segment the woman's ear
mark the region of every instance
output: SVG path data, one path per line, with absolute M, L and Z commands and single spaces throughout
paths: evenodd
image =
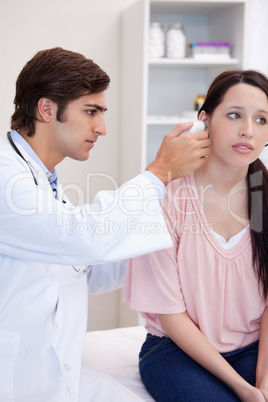
M 203 121 L 208 127 L 208 120 L 209 120 L 207 115 L 205 111 L 203 110 L 200 112 L 199 119 L 199 120 Z
M 38 101 L 37 108 L 37 119 L 43 122 L 50 122 L 53 115 L 53 111 L 54 107 L 53 102 L 47 98 L 42 98 Z

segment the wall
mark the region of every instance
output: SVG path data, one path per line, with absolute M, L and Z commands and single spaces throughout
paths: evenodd
M 118 175 L 118 154 L 120 109 L 119 104 L 119 92 L 120 72 L 119 57 L 120 47 L 119 16 L 121 11 L 135 0 L 100 0 L 96 1 L 90 0 L 78 0 L 74 3 L 70 0 L 48 0 L 44 2 L 33 0 L 0 0 L 0 35 L 1 65 L 0 86 L 1 90 L 0 103 L 0 110 L 1 132 L 9 129 L 9 117 L 14 109 L 12 104 L 14 93 L 15 79 L 25 62 L 30 58 L 40 49 L 56 46 L 60 46 L 80 52 L 91 58 L 105 70 L 111 76 L 111 86 L 107 93 L 108 110 L 107 118 L 108 133 L 106 139 L 102 138 L 88 162 L 83 163 L 66 164 L 60 171 L 63 181 L 79 177 L 89 170 L 108 172 L 117 179 Z M 73 168 L 77 171 L 70 176 L 65 174 L 66 166 Z M 81 176 L 78 183 L 84 184 L 84 180 Z
M 88 161 L 82 163 L 69 160 L 65 160 L 58 168 L 58 173 L 63 184 L 67 185 L 75 183 L 78 189 L 82 189 L 82 193 L 68 190 L 67 193 L 74 202 L 90 201 L 97 190 L 112 188 L 112 182 L 108 179 L 93 180 L 90 190 L 86 191 L 86 176 L 88 172 L 109 174 L 117 182 L 120 176 L 119 168 L 120 122 L 120 13 L 137 0 L 75 0 L 47 0 L 43 3 L 39 0 L 0 0 L 0 38 L 1 60 L 0 89 L 0 109 L 1 135 L 9 129 L 9 118 L 13 111 L 14 86 L 17 75 L 26 61 L 32 57 L 38 50 L 55 46 L 59 46 L 80 52 L 89 57 L 107 71 L 111 78 L 111 85 L 107 93 L 107 99 L 108 111 L 106 115 L 107 127 L 107 137 L 99 139 L 98 143 Z M 268 73 L 268 55 L 263 44 L 267 42 L 267 33 L 266 24 L 268 13 L 268 2 L 264 0 L 249 0 L 249 12 L 247 36 L 247 58 L 245 62 L 247 67 L 258 68 Z M 109 294 L 90 297 L 89 324 L 89 330 L 102 329 L 125 325 L 132 325 L 135 321 L 135 315 L 123 307 L 124 320 L 120 319 L 121 293 L 116 291 Z

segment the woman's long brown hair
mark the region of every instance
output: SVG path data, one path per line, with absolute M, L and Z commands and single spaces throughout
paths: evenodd
M 261 161 L 258 159 L 249 165 L 247 176 L 248 205 L 247 205 L 251 236 L 253 265 L 256 272 L 259 283 L 260 290 L 266 300 L 268 296 L 268 173 L 267 169 Z M 254 70 L 230 70 L 222 73 L 213 81 L 207 93 L 205 101 L 198 113 L 198 116 L 203 109 L 210 116 L 216 108 L 222 101 L 225 94 L 229 88 L 237 84 L 243 83 L 260 88 L 265 93 L 268 99 L 268 78 L 263 74 Z

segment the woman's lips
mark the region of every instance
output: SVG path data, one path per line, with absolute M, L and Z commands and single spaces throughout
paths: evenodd
M 232 146 L 235 151 L 239 153 L 246 154 L 251 153 L 254 149 L 254 148 L 251 144 L 247 143 L 237 143 Z

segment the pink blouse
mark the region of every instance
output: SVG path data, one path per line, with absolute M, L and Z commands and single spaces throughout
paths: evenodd
M 173 248 L 160 251 L 130 260 L 125 284 L 124 301 L 129 301 L 131 308 L 140 311 L 146 322 L 146 328 L 151 334 L 159 336 L 167 336 L 161 325 L 158 314 L 170 314 L 181 313 L 186 311 L 192 320 L 217 350 L 222 353 L 238 349 L 258 340 L 261 317 L 267 303 L 263 299 L 259 292 L 257 279 L 252 264 L 252 254 L 250 230 L 246 230 L 239 242 L 231 250 L 225 250 L 216 239 L 206 218 L 195 186 L 193 173 L 185 178 L 174 181 L 167 187 L 167 193 L 162 206 L 165 214 L 168 227 L 173 240 Z

